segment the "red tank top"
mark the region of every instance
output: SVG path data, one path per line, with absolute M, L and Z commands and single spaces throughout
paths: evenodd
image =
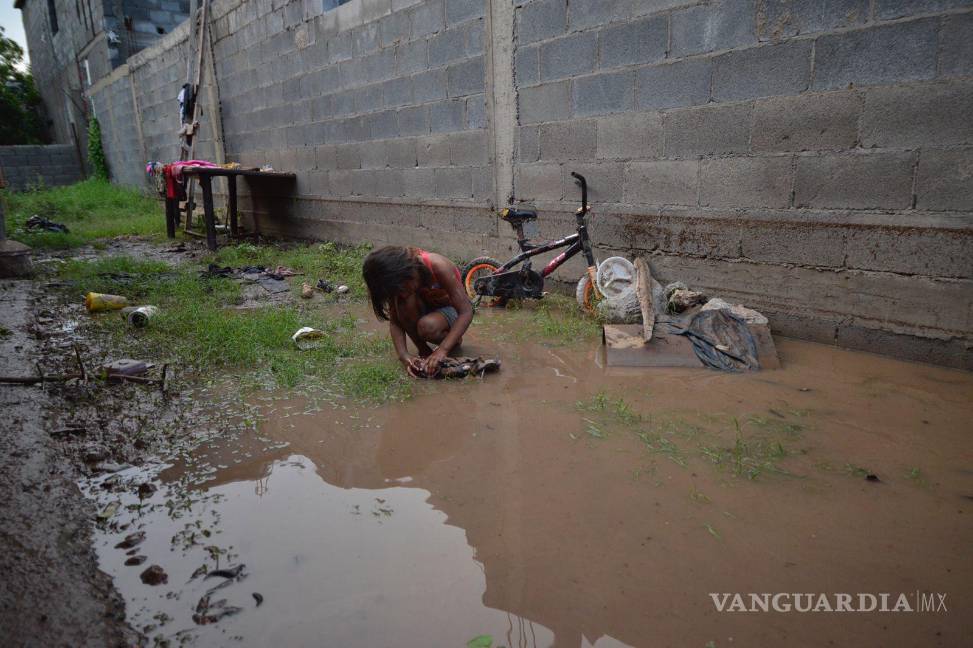
M 430 286 L 422 288 L 418 291 L 421 299 L 426 304 L 435 308 L 452 305 L 448 292 L 444 289 L 436 279 L 436 274 L 427 251 L 419 250 L 420 257 L 432 276 L 433 282 Z M 461 281 L 459 269 L 454 267 L 455 274 L 458 281 Z

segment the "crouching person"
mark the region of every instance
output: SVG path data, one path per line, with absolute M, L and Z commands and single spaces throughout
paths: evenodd
M 399 246 L 387 246 L 372 251 L 366 258 L 363 265 L 363 274 L 374 312 L 379 319 L 389 321 L 390 334 L 396 354 L 410 375 L 432 377 L 438 373 L 440 365 L 450 352 L 458 348 L 473 318 L 472 306 L 461 280 L 459 269 L 446 257 L 416 248 Z M 411 339 L 418 351 L 418 357 L 410 356 L 407 346 L 406 335 Z

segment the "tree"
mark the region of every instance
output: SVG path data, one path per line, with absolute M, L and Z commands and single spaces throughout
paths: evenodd
M 40 116 L 41 99 L 29 70 L 25 72 L 17 68 L 24 60 L 24 50 L 14 41 L 6 37 L 4 28 L 0 25 L 0 145 L 44 143 L 46 139 Z

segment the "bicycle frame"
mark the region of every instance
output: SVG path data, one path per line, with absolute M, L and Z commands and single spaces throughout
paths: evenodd
M 541 276 L 546 278 L 567 261 L 578 253 L 583 252 L 589 268 L 596 266 L 584 219 L 590 210 L 587 201 L 587 187 L 585 178 L 579 174 L 572 172 L 571 174 L 582 188 L 582 206 L 576 211 L 577 225 L 576 233 L 555 241 L 536 246 L 532 244 L 525 238 L 518 238 L 518 243 L 522 252 L 503 264 L 496 272 L 503 272 L 511 269 L 520 263 L 534 256 L 567 246 L 568 248 L 549 262 L 541 272 Z M 518 228 L 518 235 L 523 231 Z
M 508 298 L 542 298 L 544 280 L 569 259 L 579 253 L 583 253 L 588 265 L 587 272 L 593 283 L 594 277 L 595 263 L 585 219 L 588 212 L 586 179 L 573 171 L 571 174 L 582 189 L 582 206 L 576 211 L 577 225 L 577 232 L 557 240 L 534 245 L 524 233 L 524 225 L 526 221 L 519 217 L 511 223 L 514 227 L 521 252 L 496 269 L 491 275 L 475 279 L 473 290 L 481 296 L 496 296 Z M 531 269 L 529 259 L 538 255 L 562 248 L 567 248 L 550 261 L 540 273 Z M 519 270 L 512 270 L 523 262 L 524 266 Z

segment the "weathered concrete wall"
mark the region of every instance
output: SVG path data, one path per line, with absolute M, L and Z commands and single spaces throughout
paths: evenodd
M 82 93 L 87 76 L 83 65 L 86 60 L 93 79 L 112 70 L 105 38 L 97 38 L 103 18 L 99 2 L 75 2 L 71 0 L 53 0 L 53 17 L 48 0 L 21 0 L 16 4 L 21 10 L 29 50 L 31 69 L 49 121 L 48 130 L 53 141 L 64 144 L 72 143 L 76 134 L 84 147 L 87 116 Z
M 50 187 L 69 184 L 83 180 L 83 175 L 79 163 L 77 152 L 73 145 L 20 145 L 18 146 L 0 146 L 0 168 L 10 190 L 18 191 L 42 185 Z
M 508 228 L 490 210 L 514 197 L 542 208 L 541 233 L 560 236 L 572 230 L 577 194 L 568 174 L 575 169 L 589 178 L 593 235 L 601 253 L 647 254 L 661 280 L 679 279 L 765 310 L 780 333 L 955 366 L 973 367 L 973 119 L 973 10 L 968 2 L 845 1 L 809 2 L 658 0 L 353 0 L 336 8 L 329 2 L 217 0 L 212 28 L 217 82 L 209 94 L 211 115 L 223 119 L 213 136 L 214 154 L 222 141 L 228 159 L 297 172 L 296 198 L 245 203 L 266 231 L 356 241 L 418 243 L 460 256 L 507 255 L 514 244 Z M 143 117 L 145 159 L 175 158 L 176 103 L 178 74 L 163 71 L 177 41 L 169 37 L 92 94 L 108 105 L 111 86 L 133 80 Z M 113 160 L 129 155 L 134 119 L 122 108 L 111 150 Z M 576 279 L 581 269 L 575 264 L 562 277 Z
M 72 123 L 84 150 L 85 146 L 88 111 L 83 95 L 85 88 L 109 74 L 134 54 L 159 40 L 162 35 L 171 32 L 188 17 L 189 0 L 49 0 L 16 0 L 16 6 L 21 9 L 30 56 L 31 68 L 48 116 L 50 135 L 58 143 L 73 143 Z

